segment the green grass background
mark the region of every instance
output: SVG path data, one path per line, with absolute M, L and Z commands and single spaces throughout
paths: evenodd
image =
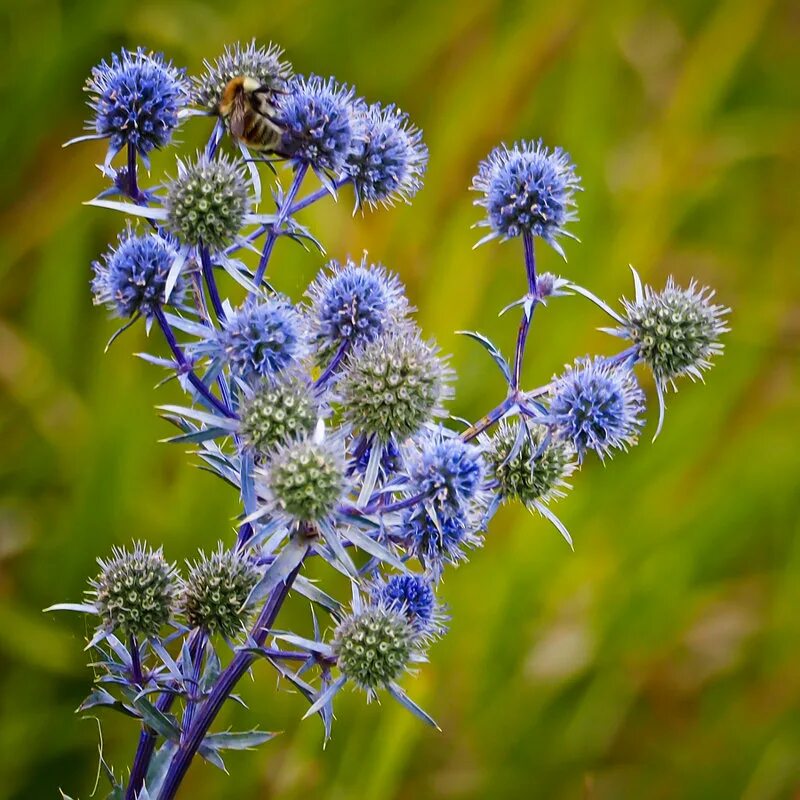
M 671 398 L 664 435 L 603 467 L 590 459 L 559 511 L 577 541 L 574 555 L 549 525 L 517 508 L 505 508 L 471 562 L 448 575 L 442 590 L 453 614 L 452 631 L 408 690 L 440 720 L 444 733 L 433 733 L 392 703 L 367 707 L 356 694 L 342 696 L 333 740 L 323 752 L 318 721 L 298 722 L 305 701 L 280 692 L 264 666 L 243 690 L 251 712 L 228 712 L 221 724 L 258 725 L 285 733 L 257 753 L 233 754 L 228 777 L 203 764 L 193 767 L 181 796 L 194 798 L 660 798 L 800 798 L 800 421 L 798 384 L 800 187 L 800 13 L 791 3 L 760 0 L 641 2 L 637 0 L 325 2 L 135 2 L 2 2 L 0 189 L 0 798 L 57 798 L 57 786 L 86 800 L 96 770 L 96 723 L 72 716 L 91 679 L 82 652 L 85 630 L 77 617 L 42 615 L 49 603 L 79 598 L 96 556 L 135 536 L 161 543 L 176 560 L 229 534 L 237 498 L 175 449 L 156 443 L 169 432 L 152 405 L 177 399 L 175 386 L 152 391 L 161 375 L 129 353 L 162 345 L 139 327 L 102 354 L 114 324 L 89 302 L 89 265 L 119 228 L 119 217 L 79 205 L 99 190 L 102 147 L 88 144 L 61 151 L 60 143 L 80 132 L 85 112 L 81 85 L 92 64 L 122 45 L 160 48 L 193 71 L 237 38 L 280 42 L 298 71 L 334 74 L 371 99 L 398 102 L 424 130 L 431 158 L 426 184 L 414 205 L 351 219 L 349 201 L 322 203 L 305 216 L 335 257 L 368 251 L 402 275 L 425 331 L 436 337 L 460 374 L 454 412 L 477 417 L 502 396 L 502 385 L 488 357 L 453 330 L 479 328 L 511 349 L 516 322 L 495 312 L 524 291 L 519 243 L 471 249 L 477 213 L 467 188 L 478 161 L 500 140 L 540 136 L 571 151 L 586 186 L 567 266 L 540 246 L 541 267 L 562 272 L 611 300 L 631 290 L 628 262 L 658 286 L 668 275 L 710 283 L 734 310 L 726 354 L 703 386 L 686 385 Z M 529 385 L 537 385 L 577 354 L 614 351 L 614 341 L 594 330 L 605 321 L 593 306 L 575 297 L 557 301 L 536 317 L 526 367 Z M 322 260 L 280 242 L 271 274 L 280 288 L 298 297 Z M 129 720 L 105 719 L 105 755 L 120 770 L 129 762 L 137 733 Z M 205 136 L 206 122 L 193 120 L 183 135 L 190 144 Z M 307 620 L 298 606 L 291 621 Z

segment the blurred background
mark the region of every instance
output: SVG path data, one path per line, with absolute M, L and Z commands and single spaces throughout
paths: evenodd
M 170 432 L 152 406 L 178 398 L 176 386 L 152 390 L 162 375 L 130 354 L 162 347 L 138 326 L 102 354 L 115 324 L 90 304 L 89 266 L 120 228 L 119 216 L 80 205 L 103 187 L 96 169 L 104 145 L 84 144 L 62 151 L 60 143 L 80 133 L 86 112 L 81 86 L 92 65 L 124 45 L 158 48 L 192 71 L 236 39 L 280 42 L 297 71 L 337 75 L 371 100 L 397 101 L 424 130 L 431 157 L 426 184 L 413 206 L 350 218 L 350 200 L 318 203 L 305 217 L 335 258 L 368 251 L 402 275 L 424 330 L 450 352 L 460 377 L 453 412 L 476 418 L 502 397 L 499 375 L 481 349 L 452 331 L 478 328 L 511 349 L 517 320 L 495 314 L 525 289 L 519 242 L 472 249 L 478 215 L 467 188 L 478 161 L 500 140 L 541 137 L 570 151 L 586 186 L 567 266 L 540 245 L 541 268 L 562 272 L 610 301 L 632 290 L 628 262 L 658 286 L 670 275 L 709 283 L 734 310 L 726 354 L 703 386 L 685 385 L 670 400 L 664 435 L 603 467 L 591 458 L 557 510 L 576 538 L 573 554 L 547 522 L 509 506 L 496 518 L 483 549 L 443 583 L 453 628 L 408 691 L 440 721 L 444 733 L 433 733 L 392 702 L 367 707 L 359 695 L 343 694 L 333 740 L 323 752 L 318 721 L 298 722 L 306 702 L 276 688 L 265 665 L 243 692 L 251 712 L 228 710 L 221 723 L 285 731 L 261 751 L 230 756 L 230 778 L 204 764 L 194 765 L 181 796 L 194 798 L 589 798 L 799 798 L 800 792 L 800 385 L 798 381 L 800 208 L 800 7 L 766 0 L 640 2 L 636 0 L 324 2 L 1 1 L 0 263 L 0 798 L 90 797 L 97 767 L 97 723 L 72 716 L 92 678 L 82 651 L 86 629 L 78 616 L 41 614 L 53 602 L 79 599 L 97 556 L 134 537 L 145 537 L 179 560 L 229 534 L 238 499 L 177 449 L 156 442 Z M 591 303 L 575 298 L 556 301 L 536 317 L 526 368 L 529 386 L 538 385 L 577 354 L 615 351 L 615 341 L 594 330 L 606 321 Z M 271 271 L 278 287 L 298 298 L 322 259 L 281 241 Z M 121 771 L 129 764 L 137 733 L 130 720 L 105 716 L 105 757 Z M 189 145 L 206 138 L 209 123 L 194 119 L 180 134 Z M 155 159 L 153 181 L 175 166 L 171 151 Z M 306 620 L 299 604 L 287 613 Z

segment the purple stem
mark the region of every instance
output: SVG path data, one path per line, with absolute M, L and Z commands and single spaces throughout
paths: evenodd
M 330 191 L 326 188 L 322 187 L 299 201 L 290 208 L 288 214 L 290 216 L 295 214 L 311 205 L 317 201 L 329 195 Z M 337 189 L 350 182 L 350 178 L 343 178 L 335 181 L 334 185 Z
M 523 234 L 524 254 L 527 280 L 528 284 L 528 295 L 533 303 L 529 312 L 523 304 L 523 314 L 518 333 L 515 356 L 512 386 L 512 391 L 518 391 L 520 384 L 523 360 L 527 340 L 529 333 L 531 320 L 536 303 L 537 291 L 537 281 L 533 235 L 526 230 Z
M 313 385 L 315 389 L 324 386 L 338 367 L 348 350 L 350 344 L 349 340 L 345 340 L 340 345 L 336 353 L 328 365 Z
M 200 708 L 192 726 L 176 751 L 171 761 L 158 800 L 173 800 L 178 789 L 189 767 L 209 728 L 236 684 L 258 657 L 251 653 L 239 652 L 220 675 L 210 695 Z M 289 575 L 284 582 L 273 590 L 263 608 L 251 633 L 257 646 L 262 646 L 281 608 L 302 565 L 302 561 Z
M 129 638 L 129 643 L 128 647 L 131 659 L 132 677 L 134 684 L 140 688 L 142 688 L 144 681 L 141 663 L 139 647 L 135 636 L 132 633 Z
M 146 778 L 147 771 L 154 752 L 157 739 L 157 733 L 147 726 L 143 725 L 134 759 L 128 784 L 125 795 L 125 800 L 136 800 Z M 168 692 L 160 695 L 155 704 L 158 710 L 166 714 L 170 709 L 176 698 L 176 694 Z M 189 644 L 190 652 L 194 653 L 199 631 L 195 631 L 190 636 Z
M 206 649 L 207 637 L 205 631 L 200 631 L 198 635 L 199 637 L 199 644 L 196 649 L 197 652 L 191 653 L 193 665 L 192 674 L 192 685 L 190 689 L 191 694 L 188 697 L 182 724 L 183 731 L 188 730 L 191 726 L 196 706 L 196 700 L 194 696 L 197 692 L 199 687 L 202 665 Z
M 207 246 L 201 244 L 199 248 L 202 268 L 202 272 L 205 282 L 217 320 L 221 321 L 225 320 L 226 316 L 216 283 L 210 253 Z
M 498 421 L 512 408 L 516 401 L 514 395 L 508 397 L 500 404 L 468 429 L 461 433 L 461 439 L 464 441 L 469 441 Z
M 127 146 L 128 192 L 134 202 L 139 203 L 140 199 L 140 191 L 138 187 L 137 176 L 137 150 L 129 143 Z
M 262 282 L 276 241 L 280 233 L 280 229 L 283 223 L 291 214 L 291 207 L 308 169 L 307 164 L 301 164 L 296 171 L 291 185 L 280 206 L 275 220 L 271 225 L 263 247 L 261 257 L 254 278 L 254 283 L 259 287 Z
M 235 414 L 222 402 L 218 399 L 195 373 L 177 341 L 171 327 L 167 321 L 160 306 L 154 306 L 154 315 L 164 335 L 170 349 L 178 363 L 180 372 L 187 375 L 189 381 L 197 390 L 215 409 L 228 418 L 236 418 Z

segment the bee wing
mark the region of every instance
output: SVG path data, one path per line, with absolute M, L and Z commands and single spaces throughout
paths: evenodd
M 232 135 L 237 138 L 242 138 L 244 134 L 247 111 L 247 103 L 242 94 L 238 94 L 234 99 L 229 119 L 229 126 Z

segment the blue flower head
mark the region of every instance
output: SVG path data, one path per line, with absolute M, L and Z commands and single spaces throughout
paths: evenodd
M 614 364 L 600 356 L 593 358 L 579 359 L 562 374 L 553 378 L 550 417 L 560 437 L 572 443 L 581 460 L 587 449 L 594 450 L 602 460 L 614 449 L 625 449 L 636 442 L 643 423 L 640 415 L 644 407 L 644 395 L 629 367 Z
M 151 318 L 155 309 L 163 300 L 167 276 L 177 253 L 170 242 L 153 233 L 137 234 L 129 227 L 120 236 L 116 248 L 111 247 L 100 261 L 93 262 L 94 277 L 92 283 L 95 304 L 107 306 L 117 317 L 130 318 L 138 313 Z M 185 286 L 180 276 L 170 298 L 170 304 L 181 305 Z
M 308 78 L 296 77 L 289 82 L 289 91 L 278 98 L 276 119 L 283 132 L 280 149 L 283 154 L 297 163 L 311 166 L 317 172 L 340 174 L 353 145 L 354 125 L 353 111 L 354 89 L 338 84 L 332 77 L 326 80 L 314 75 Z
M 212 62 L 204 61 L 205 70 L 203 74 L 192 78 L 193 87 L 192 96 L 194 102 L 212 112 L 216 110 L 226 86 L 234 78 L 242 76 L 255 78 L 261 86 L 267 86 L 273 89 L 283 89 L 292 72 L 291 65 L 282 59 L 283 49 L 271 43 L 266 46 L 257 46 L 253 39 L 245 48 L 239 43 L 225 48 L 224 53 Z
M 408 458 L 411 493 L 425 495 L 436 509 L 448 514 L 454 513 L 474 499 L 480 489 L 484 473 L 484 468 L 480 449 L 455 437 L 446 437 L 440 432 L 423 441 L 419 449 Z
M 385 580 L 377 580 L 371 587 L 371 598 L 374 603 L 381 604 L 390 610 L 403 614 L 416 633 L 426 637 L 440 636 L 445 630 L 444 615 L 436 597 L 431 581 L 424 575 L 409 573 L 401 575 L 393 575 Z
M 353 182 L 358 206 L 367 205 L 373 208 L 379 204 L 392 205 L 397 198 L 407 202 L 422 186 L 421 177 L 427 165 L 428 151 L 417 128 L 409 123 L 408 115 L 391 105 L 385 107 L 377 103 L 357 107 L 355 115 L 355 139 L 345 167 L 345 173 Z
M 89 106 L 95 111 L 92 126 L 99 138 L 109 138 L 107 162 L 128 144 L 144 158 L 154 149 L 163 147 L 169 143 L 173 132 L 179 123 L 179 113 L 188 101 L 188 87 L 183 70 L 177 69 L 160 54 L 152 54 L 139 47 L 135 52 L 122 49 L 120 54 L 112 54 L 110 63 L 104 61 L 94 67 L 85 88 L 92 96 Z
M 509 148 L 505 145 L 495 148 L 479 166 L 478 173 L 473 179 L 472 188 L 484 195 L 474 203 L 485 208 L 488 216 L 476 224 L 480 227 L 488 227 L 492 230 L 480 243 L 499 237 L 505 240 L 526 233 L 542 238 L 563 256 L 563 250 L 557 239 L 562 236 L 572 236 L 563 226 L 577 219 L 574 195 L 580 188 L 580 181 L 568 154 L 559 147 L 551 151 L 539 142 L 520 142 Z
M 307 316 L 311 343 L 316 349 L 318 363 L 327 363 L 344 342 L 351 347 L 360 343 L 373 341 L 389 327 L 399 323 L 409 310 L 403 287 L 395 274 L 387 272 L 380 264 L 367 264 L 366 254 L 360 264 L 347 260 L 344 265 L 332 260 L 328 265 L 328 273 L 321 272 L 306 291 L 311 303 Z
M 418 507 L 406 510 L 400 528 L 400 534 L 410 551 L 427 570 L 438 580 L 446 564 L 456 565 L 467 558 L 466 549 L 480 545 L 482 539 L 477 533 L 479 527 L 476 521 L 476 508 L 462 508 L 451 514 L 439 514 L 432 516 L 426 508 Z
M 209 347 L 201 348 L 213 356 L 214 350 L 226 360 L 234 374 L 249 382 L 267 378 L 273 378 L 297 362 L 305 355 L 305 345 L 299 314 L 288 301 L 280 298 L 272 298 L 253 303 L 247 303 L 228 316 Z

